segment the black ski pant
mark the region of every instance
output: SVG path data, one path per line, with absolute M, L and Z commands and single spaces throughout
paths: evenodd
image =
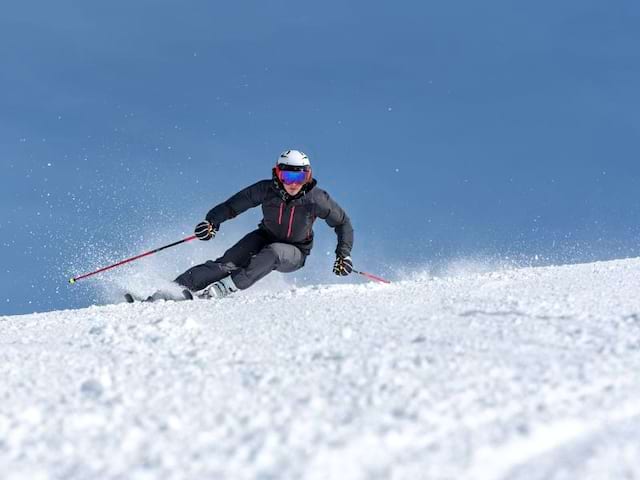
M 275 269 L 281 272 L 292 272 L 301 268 L 305 264 L 306 256 L 298 247 L 290 244 L 270 241 L 265 232 L 258 230 L 249 233 L 230 248 L 219 258 L 214 261 L 209 260 L 203 264 L 194 266 L 176 278 L 175 282 L 193 291 L 201 290 L 209 285 L 230 275 L 235 285 L 240 289 L 246 289 Z

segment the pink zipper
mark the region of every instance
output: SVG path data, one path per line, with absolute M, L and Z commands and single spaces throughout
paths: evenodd
M 290 237 L 292 232 L 292 228 L 295 211 L 296 206 L 293 206 L 291 210 L 289 222 L 287 238 L 289 238 Z

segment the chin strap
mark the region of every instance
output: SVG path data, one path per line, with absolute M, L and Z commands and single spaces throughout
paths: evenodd
M 274 186 L 276 190 L 277 191 L 284 202 L 288 202 L 290 200 L 291 196 L 285 191 L 284 187 L 281 182 L 277 176 L 275 167 L 272 171 L 272 177 Z

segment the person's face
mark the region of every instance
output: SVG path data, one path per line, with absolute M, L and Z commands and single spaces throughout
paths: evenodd
M 302 188 L 304 184 L 285 184 L 284 186 L 285 190 L 289 195 L 294 196 L 298 194 Z

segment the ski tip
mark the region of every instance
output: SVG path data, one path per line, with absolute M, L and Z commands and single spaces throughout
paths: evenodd
M 69 279 L 69 284 L 74 284 L 76 283 L 76 279 L 72 277 L 72 278 Z

